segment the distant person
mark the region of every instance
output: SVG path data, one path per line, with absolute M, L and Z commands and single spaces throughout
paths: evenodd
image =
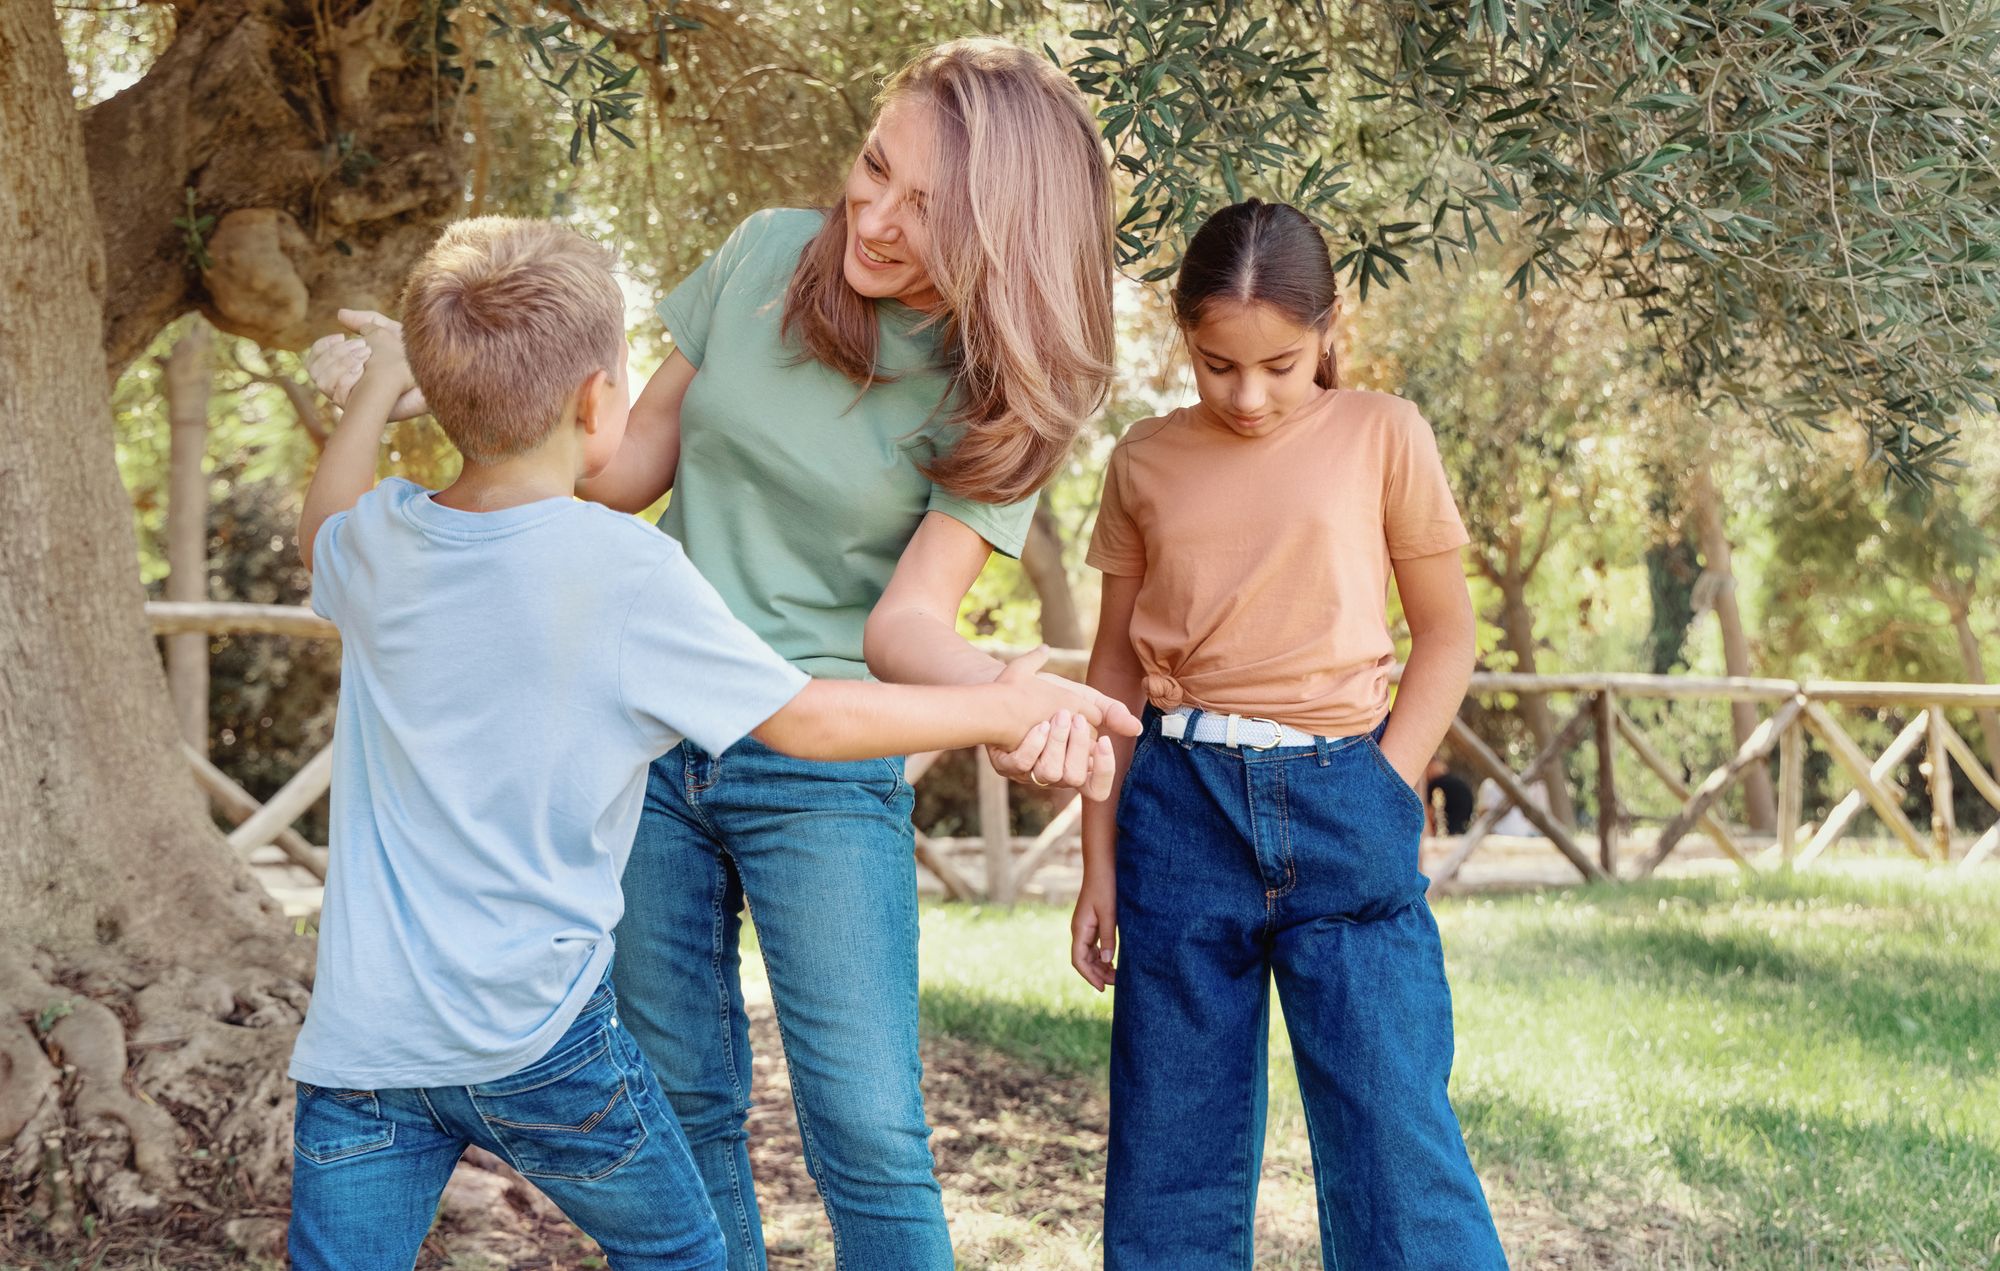
M 1426 769 L 1425 798 L 1428 832 L 1434 835 L 1438 833 L 1439 804 L 1442 804 L 1443 832 L 1452 835 L 1464 834 L 1474 814 L 1474 791 L 1466 780 L 1451 769 L 1442 756 L 1434 756 Z
M 1513 804 L 1491 827 L 1490 832 L 1495 835 L 1519 837 L 1539 837 L 1543 833 L 1525 814 L 1517 804 Z M 1476 809 L 1481 812 L 1498 805 L 1505 799 L 1504 793 L 1491 778 L 1482 781 L 1476 796 Z M 1530 801 L 1539 811 L 1547 812 L 1549 805 L 1549 796 L 1544 780 L 1538 779 L 1524 784 Z

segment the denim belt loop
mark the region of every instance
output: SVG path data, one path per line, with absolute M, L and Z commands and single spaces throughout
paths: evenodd
M 1313 741 L 1317 765 L 1321 767 L 1326 767 L 1330 765 L 1330 753 L 1328 740 L 1325 736 L 1316 734 Z
M 1195 744 L 1194 736 L 1197 724 L 1202 717 L 1204 713 L 1199 707 L 1188 707 L 1190 714 L 1186 717 L 1185 730 L 1180 741 L 1182 748 L 1191 751 Z

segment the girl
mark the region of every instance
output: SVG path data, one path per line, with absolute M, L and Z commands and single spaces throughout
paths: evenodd
M 1146 711 L 1119 801 L 1085 808 L 1085 879 L 1073 920 L 1072 964 L 1097 989 L 1116 981 L 1105 1243 L 1107 1268 L 1249 1268 L 1263 1134 L 1270 978 L 1276 976 L 1307 1114 L 1326 1267 L 1504 1269 L 1505 1259 L 1446 1094 L 1452 1047 L 1450 1000 L 1417 853 L 1425 809 L 1414 788 L 1463 697 L 1474 658 L 1474 622 L 1457 550 L 1467 541 L 1428 426 L 1411 404 L 1389 395 L 1338 389 L 1332 338 L 1338 293 L 1324 240 L 1295 208 L 1252 201 L 1221 210 L 1192 239 L 1173 291 L 1200 402 L 1131 427 L 1113 451 L 1088 562 L 1104 573 L 1101 616 L 1088 675 L 1090 686 Z M 1392 719 L 1389 715 L 1390 641 L 1384 603 L 1392 569 L 1413 639 Z
M 675 350 L 632 407 L 626 442 L 610 468 L 578 493 L 631 512 L 674 494 L 661 523 L 744 623 L 796 666 L 816 676 L 947 684 L 992 681 L 1002 666 L 955 634 L 958 606 L 992 550 L 1018 555 L 1033 513 L 1035 491 L 1055 472 L 1110 381 L 1112 344 L 1110 183 L 1101 141 L 1078 91 L 1046 60 L 998 40 L 962 40 L 928 51 L 888 81 L 874 122 L 831 208 L 757 212 L 658 306 Z M 754 911 L 806 1152 L 843 1267 L 929 1271 L 953 1264 L 919 1086 L 917 924 L 910 790 L 899 763 L 792 760 L 749 739 L 716 756 L 689 742 L 656 763 L 628 869 L 614 977 L 624 1019 L 654 1066 L 684 1128 L 726 1238 L 731 1271 L 756 1271 L 766 1263 L 746 1141 L 753 1069 L 737 951 L 746 902 Z M 1110 745 L 1065 713 L 996 765 L 1019 779 L 1109 793 Z M 324 356 L 314 378 L 335 388 L 352 372 L 353 349 Z

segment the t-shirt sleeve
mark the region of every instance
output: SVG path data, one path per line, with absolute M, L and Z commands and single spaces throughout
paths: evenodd
M 1115 449 L 1107 468 L 1095 524 L 1085 562 L 1103 573 L 1113 575 L 1142 575 L 1145 571 L 1144 541 L 1121 493 L 1123 464 L 1121 453 Z
M 1412 406 L 1399 412 L 1392 424 L 1387 449 L 1383 504 L 1384 532 L 1391 560 L 1413 559 L 1456 549 L 1470 541 L 1453 498 L 1432 428 Z
M 645 742 L 661 754 L 686 737 L 711 754 L 721 754 L 787 704 L 810 679 L 783 659 L 729 611 L 715 589 L 677 549 L 646 578 L 626 617 L 618 651 L 618 687 L 630 720 Z
M 350 517 L 350 510 L 342 510 L 323 521 L 316 532 L 313 543 L 310 606 L 315 614 L 340 624 L 345 591 L 344 584 L 347 562 L 344 557 L 346 527 Z
M 677 285 L 655 308 L 672 337 L 674 349 L 696 367 L 702 365 L 717 306 L 727 283 L 762 238 L 771 213 L 759 213 L 743 221 L 710 257 Z
M 1038 495 L 1032 495 L 1014 504 L 1000 505 L 984 503 L 953 494 L 940 487 L 933 487 L 927 510 L 940 512 L 971 528 L 995 550 L 1010 558 L 1019 559 L 1037 506 Z

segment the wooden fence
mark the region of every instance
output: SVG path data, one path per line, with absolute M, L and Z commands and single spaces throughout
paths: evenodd
M 2000 851 L 2000 819 L 1963 846 L 1953 815 L 1954 765 L 1996 812 L 2000 812 L 2000 784 L 1950 723 L 1950 712 L 2000 709 L 2000 686 L 1665 676 L 1638 674 L 1523 675 L 1481 672 L 1472 676 L 1471 696 L 1536 695 L 1569 699 L 1573 712 L 1554 738 L 1518 773 L 1458 718 L 1449 732 L 1452 749 L 1476 774 L 1493 782 L 1499 794 L 1432 865 L 1433 891 L 1451 886 L 1509 809 L 1517 808 L 1584 881 L 1649 876 L 1697 829 L 1744 871 L 1768 863 L 1805 869 L 1843 836 L 1866 808 L 1913 857 L 1971 870 Z M 1045 866 L 1074 850 L 1082 800 L 1072 792 L 1039 834 L 1025 838 L 1010 833 L 1011 784 L 981 759 L 977 761 L 979 832 L 972 840 L 916 836 L 917 857 L 952 899 L 1012 903 Z M 307 843 L 291 826 L 325 794 L 331 779 L 331 750 L 322 750 L 261 804 L 191 747 L 186 752 L 195 780 L 234 826 L 228 840 L 245 858 L 273 852 L 323 881 L 326 849 Z M 1622 703 L 1638 699 L 1757 703 L 1769 713 L 1726 762 L 1690 787 L 1629 716 Z M 153 632 L 336 638 L 334 625 L 300 606 L 153 602 L 146 606 Z M 1594 741 L 1598 830 L 1593 842 L 1546 810 L 1527 789 L 1581 744 L 1588 733 Z M 1776 751 L 1779 767 L 1777 826 L 1768 843 L 1724 822 L 1719 801 L 1732 785 Z M 1678 805 L 1649 840 L 1631 834 L 1629 810 L 1617 773 L 1621 748 L 1651 773 Z M 1816 739 L 1852 789 L 1815 826 L 1804 825 L 1805 761 L 1810 738 Z M 1833 714 L 1834 707 L 1908 713 L 1887 749 L 1872 759 Z M 1921 829 L 1906 816 L 1900 775 L 1921 749 L 1916 776 L 1929 786 L 1932 824 Z M 1050 657 L 1050 670 L 1081 679 L 1084 654 L 1061 650 Z M 906 780 L 918 784 L 940 756 L 934 752 L 910 757 Z M 979 878 L 968 877 L 962 862 L 968 846 L 984 859 Z

